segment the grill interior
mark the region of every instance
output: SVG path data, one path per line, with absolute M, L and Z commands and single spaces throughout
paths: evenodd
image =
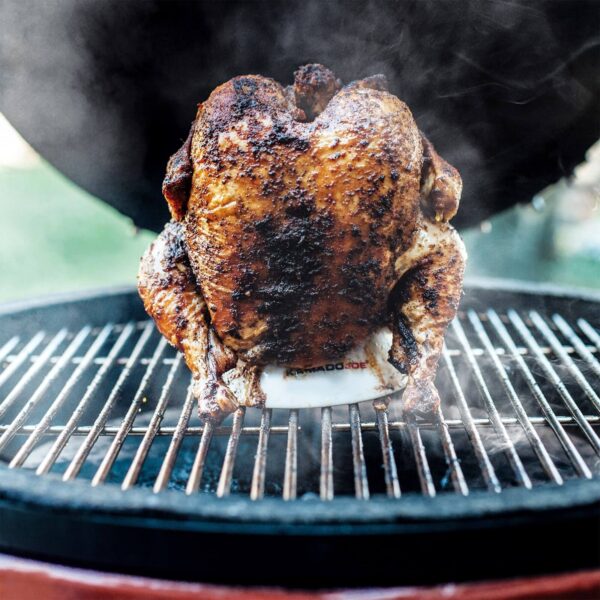
M 497 494 L 510 487 L 534 488 L 548 482 L 560 485 L 571 479 L 589 479 L 600 473 L 600 361 L 600 326 L 591 311 L 583 317 L 562 312 L 555 307 L 533 310 L 467 302 L 448 332 L 437 378 L 443 406 L 433 420 L 405 421 L 398 401 L 374 410 L 371 403 L 313 410 L 240 410 L 219 426 L 201 426 L 189 389 L 190 375 L 181 357 L 159 336 L 150 320 L 75 326 L 68 321 L 23 335 L 0 334 L 0 461 L 14 467 L 65 480 L 88 480 L 92 486 L 117 483 L 124 490 L 139 486 L 157 493 L 169 488 L 186 494 L 241 495 L 257 500 L 266 496 L 286 499 L 386 496 L 455 494 L 466 495 L 478 489 Z

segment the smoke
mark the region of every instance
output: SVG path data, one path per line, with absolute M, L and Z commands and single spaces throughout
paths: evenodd
M 387 74 L 392 90 L 410 105 L 419 125 L 446 158 L 460 169 L 465 183 L 463 207 L 455 223 L 477 222 L 509 203 L 525 199 L 575 166 L 600 130 L 594 103 L 599 94 L 597 13 L 593 2 L 553 2 L 416 0 L 355 2 L 342 0 L 290 2 L 118 2 L 114 0 L 43 2 L 12 0 L 0 7 L 0 108 L 35 147 L 72 178 L 130 215 L 141 225 L 159 228 L 168 216 L 159 192 L 166 160 L 185 137 L 197 103 L 206 98 L 215 86 L 238 74 L 261 72 L 287 84 L 298 64 L 315 61 L 329 65 L 345 82 L 379 72 Z

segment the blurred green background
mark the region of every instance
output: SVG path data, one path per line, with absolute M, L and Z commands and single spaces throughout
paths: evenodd
M 38 156 L 20 137 L 0 113 L 0 302 L 44 295 L 113 285 L 134 284 L 140 256 L 155 235 L 150 232 L 137 230 L 130 220 L 78 187 Z
M 34 153 L 0 114 L 0 302 L 44 295 L 113 285 L 134 284 L 139 258 L 154 236 L 152 232 L 136 230 L 131 221 L 101 201 L 81 190 Z M 494 277 L 549 282 L 571 286 L 600 288 L 600 144 L 596 145 L 588 154 L 588 161 L 578 169 L 572 183 L 561 182 L 542 192 L 530 205 L 517 207 L 494 217 L 477 228 L 462 232 L 469 254 L 468 277 Z
M 139 258 L 154 235 L 149 232 L 136 232 L 131 222 L 103 203 L 72 184 L 47 164 L 42 162 L 36 167 L 25 169 L 0 169 L 0 197 L 2 220 L 0 227 L 0 254 L 3 258 L 0 273 L 0 301 L 74 290 L 134 282 Z

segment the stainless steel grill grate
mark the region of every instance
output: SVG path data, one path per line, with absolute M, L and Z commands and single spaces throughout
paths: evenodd
M 437 380 L 443 407 L 432 422 L 403 420 L 398 402 L 374 409 L 370 403 L 317 410 L 240 410 L 220 426 L 203 426 L 198 422 L 185 364 L 147 321 L 42 331 L 26 337 L 0 338 L 0 458 L 12 468 L 33 469 L 37 474 L 89 480 L 93 486 L 117 482 L 124 490 L 143 486 L 157 493 L 168 488 L 181 490 L 187 494 L 248 495 L 255 500 L 274 495 L 288 500 L 317 494 L 324 500 L 349 494 L 363 500 L 380 493 L 397 499 L 407 492 L 431 497 L 447 491 L 466 496 L 474 489 L 498 493 L 510 487 L 532 488 L 546 482 L 560 484 L 569 479 L 594 477 L 600 473 L 600 337 L 596 325 L 583 318 L 570 320 L 555 312 L 506 310 L 463 311 L 449 330 Z

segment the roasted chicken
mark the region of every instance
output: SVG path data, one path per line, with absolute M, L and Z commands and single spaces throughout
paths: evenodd
M 389 361 L 409 377 L 403 400 L 406 411 L 430 411 L 439 401 L 433 382 L 446 328 L 455 315 L 461 294 L 465 257 L 464 244 L 448 222 L 457 211 L 462 185 L 458 172 L 437 155 L 432 145 L 420 132 L 407 106 L 388 91 L 384 76 L 377 75 L 343 86 L 330 70 L 316 63 L 298 68 L 293 85 L 285 88 L 271 79 L 254 75 L 237 77 L 218 87 L 199 108 L 186 142 L 169 161 L 163 191 L 173 219 L 143 256 L 139 274 L 139 291 L 147 310 L 164 336 L 182 352 L 192 373 L 202 419 L 218 421 L 241 403 L 258 406 L 265 400 L 260 388 L 261 368 L 268 363 L 303 368 L 341 357 L 380 327 L 387 325 L 394 331 Z M 223 381 L 223 374 L 237 366 L 246 381 L 246 398 L 238 399 Z

